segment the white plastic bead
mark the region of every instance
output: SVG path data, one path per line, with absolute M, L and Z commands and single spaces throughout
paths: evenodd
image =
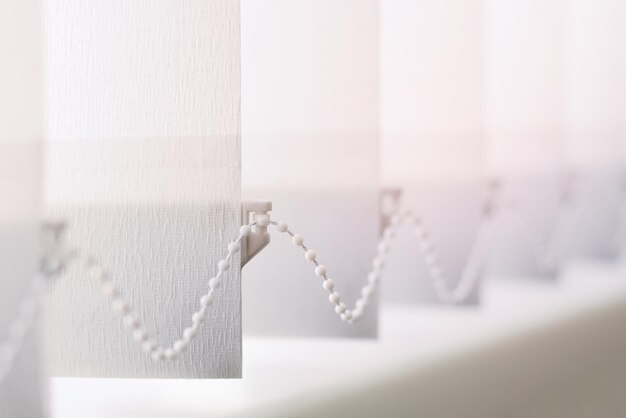
M 128 328 L 131 329 L 135 329 L 139 326 L 139 322 L 137 318 L 130 314 L 124 316 L 123 321 L 124 325 Z
M 315 273 L 318 277 L 322 278 L 326 275 L 327 271 L 327 270 L 326 266 L 322 265 L 318 265 L 315 269 Z
M 388 253 L 389 249 L 389 245 L 386 241 L 382 241 L 384 242 L 379 243 L 378 248 L 379 253 L 385 254 Z
M 156 343 L 154 341 L 148 340 L 146 341 L 144 341 L 142 345 L 142 350 L 147 353 L 149 353 L 153 351 L 156 347 Z
M 268 226 L 270 222 L 269 217 L 265 216 L 259 216 L 258 218 L 257 216 L 256 222 L 257 226 L 262 227 L 266 227 Z
M 432 277 L 437 278 L 441 277 L 442 275 L 442 271 L 440 267 L 436 266 L 432 266 L 430 269 L 430 273 Z
M 170 360 L 174 358 L 176 354 L 175 351 L 171 348 L 166 348 L 163 353 L 165 358 L 165 359 Z
M 419 244 L 421 249 L 423 253 L 432 253 L 433 249 L 433 248 L 430 242 L 426 240 L 422 240 Z
M 127 313 L 129 309 L 128 305 L 121 298 L 117 298 L 112 301 L 112 308 L 115 313 Z
M 329 301 L 332 303 L 337 304 L 340 300 L 340 294 L 337 292 L 333 292 L 333 293 L 329 295 Z
M 394 238 L 395 236 L 395 232 L 393 229 L 389 228 L 388 228 L 384 230 L 383 236 L 386 240 L 390 240 Z
M 308 261 L 314 261 L 316 258 L 316 254 L 314 250 L 310 249 L 305 252 L 305 259 Z
M 302 236 L 297 234 L 292 237 L 292 243 L 297 246 L 299 246 L 303 244 L 304 240 Z
M 435 255 L 434 254 L 429 252 L 429 253 L 424 254 L 424 258 L 427 264 L 431 265 L 437 263 L 437 259 Z
M 334 283 L 333 280 L 329 279 L 327 279 L 323 281 L 322 285 L 325 290 L 332 291 L 334 287 Z
M 350 312 L 348 311 L 345 312 L 341 314 L 341 318 L 342 320 L 347 322 L 347 321 L 351 320 L 352 316 Z
M 108 280 L 108 274 L 101 266 L 97 265 L 92 268 L 93 273 L 98 280 L 103 282 Z
M 209 287 L 210 289 L 214 289 L 218 288 L 221 283 L 221 278 L 219 277 L 214 277 L 209 280 Z
M 189 341 L 190 340 L 197 334 L 197 326 L 192 326 L 187 328 L 183 331 L 183 335 L 184 339 Z
M 188 345 L 188 342 L 184 340 L 178 340 L 173 344 L 173 348 L 176 353 L 179 353 L 186 349 Z
M 358 310 L 362 310 L 367 304 L 365 300 L 361 299 L 359 299 L 355 304 L 356 309 Z
M 164 359 L 164 355 L 163 350 L 159 348 L 159 349 L 154 350 L 152 353 L 152 359 L 155 361 L 159 361 Z
M 285 223 L 281 223 L 277 224 L 277 230 L 282 233 L 286 232 L 288 229 L 288 225 Z
M 231 242 L 228 246 L 228 251 L 231 253 L 235 253 L 239 251 L 240 249 L 240 244 L 236 242 Z
M 221 271 L 226 271 L 230 269 L 231 265 L 230 261 L 228 260 L 220 260 L 218 264 L 218 269 Z
M 379 276 L 377 272 L 370 272 L 367 277 L 368 283 L 372 284 L 376 282 L 378 280 Z
M 197 311 L 199 312 L 195 312 L 192 317 L 192 322 L 195 324 L 201 324 L 204 322 L 205 318 L 205 312 L 203 311 Z
M 356 309 L 352 311 L 352 318 L 350 318 L 354 321 L 358 320 L 362 315 L 363 313 L 360 309 Z
M 373 290 L 373 288 L 369 285 L 362 288 L 361 292 L 364 297 L 368 297 L 372 294 Z
M 421 235 L 419 232 L 418 235 L 419 244 L 423 252 L 434 250 L 433 249 L 433 247 L 427 232 L 425 231 L 427 230 L 422 230 Z
M 147 336 L 146 332 L 142 329 L 136 329 L 133 333 L 133 337 L 135 341 L 140 342 L 145 342 L 147 338 Z
M 365 307 L 366 306 L 369 304 L 371 294 L 365 295 L 362 294 L 361 298 L 360 298 L 363 302 Z
M 383 259 L 379 257 L 377 257 L 372 261 L 372 265 L 375 269 L 379 269 L 383 267 L 384 263 Z
M 339 303 L 335 308 L 336 313 L 340 314 L 344 313 L 347 309 L 346 305 L 343 303 Z
M 212 295 L 207 294 L 203 296 L 202 297 L 200 301 L 201 305 L 201 306 L 205 308 L 209 306 L 212 303 L 213 297 Z
M 245 237 L 249 236 L 249 235 L 251 232 L 251 227 L 248 225 L 244 225 L 240 227 L 240 235 L 241 235 Z
M 104 281 L 101 285 L 102 292 L 107 296 L 109 297 L 113 297 L 118 295 L 118 292 L 114 284 L 110 281 Z

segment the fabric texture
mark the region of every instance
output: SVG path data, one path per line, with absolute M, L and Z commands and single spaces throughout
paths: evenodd
M 226 255 L 226 246 L 238 234 L 240 206 L 240 74 L 239 3 L 235 0 L 220 0 L 107 2 L 74 0 L 49 0 L 45 1 L 47 85 L 48 147 L 46 158 L 46 202 L 49 212 L 68 220 L 67 242 L 101 259 L 151 335 L 165 346 L 170 346 L 191 323 L 191 316 L 199 307 L 199 299 L 208 289 L 208 281 L 217 271 L 217 262 Z M 156 363 L 134 341 L 95 284 L 80 267 L 72 267 L 55 286 L 46 315 L 47 356 L 52 374 L 66 376 L 184 378 L 233 378 L 241 375 L 241 323 L 239 257 L 235 258 L 197 337 L 184 354 L 172 361 Z

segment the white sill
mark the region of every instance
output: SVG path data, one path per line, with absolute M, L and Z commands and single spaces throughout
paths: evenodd
M 478 309 L 430 307 L 383 308 L 380 314 L 380 337 L 378 341 L 305 339 L 245 338 L 243 344 L 243 380 L 148 380 L 55 378 L 51 388 L 52 418 L 113 417 L 117 418 L 243 416 L 374 416 L 384 413 L 388 416 L 423 413 L 430 418 L 462 413 L 464 417 L 512 416 L 546 404 L 542 399 L 580 391 L 571 381 L 614 358 L 626 344 L 626 276 L 619 266 L 580 264 L 569 270 L 562 282 L 554 284 L 531 282 L 490 282 L 486 287 L 482 306 Z

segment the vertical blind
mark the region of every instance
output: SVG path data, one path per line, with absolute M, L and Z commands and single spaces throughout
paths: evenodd
M 554 0 L 504 1 L 490 0 L 485 3 L 486 27 L 485 43 L 487 52 L 485 72 L 486 88 L 486 121 L 488 132 L 487 162 L 489 172 L 504 183 L 500 195 L 502 203 L 513 201 L 542 234 L 548 234 L 560 214 L 560 199 L 569 175 L 564 164 L 564 54 L 568 0 Z M 494 277 L 520 277 L 544 275 L 538 265 L 524 224 L 520 224 L 519 214 L 502 210 L 494 237 L 500 244 L 492 248 L 491 272 Z
M 477 233 L 479 216 L 483 198 L 484 140 L 482 95 L 483 47 L 483 10 L 481 1 L 381 0 L 381 156 L 384 185 L 402 189 L 405 206 L 413 209 L 422 216 L 443 264 L 451 287 L 458 282 Z M 384 285 L 383 298 L 392 302 L 436 301 L 436 295 L 413 233 L 408 228 L 400 233 L 387 267 L 389 282 Z
M 28 293 L 39 264 L 40 180 L 40 150 L 43 133 L 43 113 L 41 84 L 42 74 L 42 57 L 40 29 L 40 3 L 36 1 L 27 1 L 15 3 L 2 1 L 0 7 L 0 120 L 0 341 L 4 343 L 12 331 L 9 326 L 18 315 L 22 307 L 20 302 Z M 28 338 L 25 344 L 15 356 L 15 362 L 0 385 L 0 416 L 5 417 L 19 416 L 42 417 L 42 397 L 38 382 L 39 368 L 34 338 Z M 6 366 L 4 359 L 7 355 L 2 344 L 2 367 Z
M 619 34 L 625 21 L 620 11 L 623 2 L 619 0 L 603 0 L 596 2 L 572 0 L 567 20 L 568 35 L 565 78 L 567 97 L 566 106 L 567 160 L 577 171 L 581 203 L 576 219 L 576 234 L 573 239 L 572 250 L 574 255 L 586 257 L 615 257 L 617 253 L 617 210 L 622 195 L 623 179 L 623 162 L 621 150 L 624 143 L 623 133 L 620 129 L 620 122 L 623 117 L 620 113 L 620 82 L 625 76 L 619 65 L 619 58 L 625 48 Z
M 569 225 L 572 251 L 577 255 L 615 257 L 625 151 L 626 107 L 624 4 L 618 0 L 437 1 L 419 0 L 244 0 L 231 0 L 149 1 L 43 0 L 44 52 L 39 34 L 40 4 L 0 4 L 0 92 L 0 232 L 0 272 L 4 278 L 0 307 L 0 333 L 4 331 L 37 268 L 40 201 L 44 200 L 46 215 L 68 220 L 67 243 L 101 260 L 151 333 L 167 346 L 179 337 L 240 225 L 241 188 L 246 197 L 273 200 L 273 219 L 287 221 L 323 259 L 348 306 L 358 298 L 380 238 L 381 192 L 401 189 L 404 204 L 421 215 L 439 252 L 451 287 L 459 280 L 479 228 L 488 177 L 500 180 L 504 197 L 516 202 L 546 236 L 562 213 L 561 198 L 571 171 L 574 175 L 576 215 Z M 154 364 L 124 329 L 84 267 L 74 265 L 55 283 L 45 313 L 45 352 L 52 375 L 94 377 L 225 378 L 241 376 L 241 329 L 256 335 L 375 337 L 377 332 L 377 300 L 353 327 L 339 321 L 311 267 L 286 237 L 275 232 L 272 244 L 246 268 L 243 315 L 240 268 L 231 269 L 221 286 L 201 334 L 179 359 Z M 414 237 L 402 229 L 386 269 L 382 293 L 386 301 L 413 304 L 438 300 Z M 491 251 L 492 271 L 498 276 L 540 274 L 521 227 L 504 213 Z M 39 408 L 28 389 L 38 374 L 34 343 L 28 345 L 15 370 L 20 373 L 0 395 L 0 415 L 9 414 L 29 396 L 28 408 Z M 45 127 L 47 138 L 44 167 L 40 168 L 40 141 Z M 40 172 L 44 172 L 44 194 L 40 199 Z
M 271 199 L 274 204 L 273 218 L 282 219 L 306 238 L 306 245 L 315 249 L 337 283 L 337 288 L 346 304 L 353 305 L 359 296 L 376 249 L 378 234 L 378 2 L 374 0 L 309 0 L 296 2 L 289 0 L 242 0 L 242 81 L 243 183 L 245 196 Z M 308 264 L 284 236 L 273 234 L 273 243 L 245 268 L 244 293 L 244 331 L 257 334 L 374 336 L 376 329 L 375 309 L 370 310 L 353 328 L 338 321 L 332 306 L 323 302 L 328 296 Z M 277 314 L 276 304 L 280 305 L 282 314 Z
M 49 211 L 68 220 L 68 242 L 100 258 L 132 306 L 137 307 L 142 324 L 163 344 L 171 345 L 179 336 L 193 312 L 230 240 L 237 235 L 240 217 L 240 76 L 239 1 L 233 0 L 106 2 L 74 0 L 45 0 L 47 77 L 48 141 L 46 195 Z M 47 353 L 54 375 L 113 377 L 238 377 L 241 372 L 240 268 L 231 269 L 207 315 L 210 326 L 200 328 L 200 335 L 188 351 L 174 361 L 155 364 L 135 343 L 131 334 L 122 329 L 105 300 L 82 268 L 72 268 L 54 289 L 47 313 Z

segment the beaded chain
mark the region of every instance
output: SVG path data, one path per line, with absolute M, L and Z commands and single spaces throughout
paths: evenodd
M 412 226 L 437 297 L 444 303 L 455 304 L 463 303 L 471 296 L 479 281 L 486 257 L 485 247 L 487 226 L 492 217 L 488 210 L 479 225 L 478 231 L 459 281 L 452 288 L 445 274 L 434 246 L 421 218 L 411 210 L 402 210 L 392 216 L 389 226 L 384 230 L 365 285 L 361 288 L 361 294 L 352 310 L 348 308 L 335 288 L 335 282 L 329 277 L 327 267 L 319 262 L 316 252 L 304 244 L 304 238 L 290 229 L 286 223 L 271 221 L 268 216 L 260 216 L 252 223 L 241 226 L 238 237 L 229 244 L 226 257 L 218 262 L 216 275 L 208 281 L 208 291 L 199 299 L 199 309 L 191 315 L 191 324 L 183 330 L 181 337 L 169 346 L 161 346 L 145 328 L 124 298 L 108 272 L 97 258 L 77 251 L 58 254 L 47 262 L 54 267 L 43 268 L 44 272 L 33 280 L 30 293 L 21 302 L 18 316 L 9 327 L 8 338 L 0 344 L 0 384 L 6 378 L 29 332 L 33 326 L 51 277 L 61 272 L 69 262 L 83 263 L 89 273 L 99 282 L 102 292 L 109 298 L 112 310 L 120 316 L 124 325 L 132 334 L 133 338 L 152 359 L 157 361 L 174 359 L 188 347 L 205 321 L 208 309 L 214 298 L 214 293 L 222 281 L 224 274 L 231 268 L 233 256 L 240 251 L 242 240 L 250 234 L 254 226 L 274 226 L 278 232 L 288 235 L 294 245 L 302 249 L 306 261 L 313 263 L 315 275 L 322 280 L 322 286 L 329 294 L 328 299 L 341 319 L 352 324 L 363 316 L 372 295 L 377 289 L 389 250 L 399 227 L 405 224 Z M 550 249 L 536 227 L 528 219 L 520 216 L 534 244 L 536 254 L 542 254 L 546 266 L 553 266 L 547 262 L 552 261 Z
M 550 231 L 546 234 L 542 234 L 541 228 L 538 227 L 528 215 L 516 209 L 513 213 L 517 216 L 519 225 L 522 226 L 522 231 L 526 236 L 538 267 L 542 272 L 551 276 L 558 274 L 559 264 L 557 260 L 557 251 L 560 226 L 562 222 L 562 217 L 558 216 L 552 226 Z
M 161 346 L 147 331 L 124 298 L 108 272 L 94 256 L 74 252 L 70 261 L 81 263 L 87 268 L 88 273 L 99 282 L 102 292 L 109 298 L 113 312 L 121 316 L 123 324 L 132 334 L 135 341 L 141 345 L 142 350 L 148 354 L 156 361 L 173 359 L 183 352 L 189 345 L 205 320 L 208 308 L 213 301 L 214 293 L 221 283 L 224 273 L 230 269 L 233 256 L 240 250 L 242 240 L 250 234 L 253 226 L 275 226 L 278 231 L 289 235 L 293 243 L 304 251 L 305 259 L 313 263 L 315 274 L 323 279 L 322 285 L 329 293 L 329 301 L 334 305 L 335 311 L 344 321 L 353 323 L 361 317 L 378 284 L 385 258 L 389 251 L 390 241 L 394 238 L 397 228 L 404 222 L 411 222 L 414 226 L 437 293 L 444 302 L 457 303 L 464 301 L 475 286 L 477 278 L 478 252 L 473 252 L 464 275 L 458 286 L 450 290 L 431 241 L 419 217 L 407 210 L 402 216 L 394 216 L 391 223 L 386 229 L 378 246 L 378 253 L 372 263 L 372 269 L 367 278 L 367 284 L 361 289 L 361 296 L 352 310 L 348 309 L 335 289 L 334 281 L 328 276 L 326 267 L 318 262 L 316 252 L 305 245 L 303 237 L 291 231 L 285 223 L 272 221 L 267 217 L 259 217 L 255 222 L 241 227 L 237 238 L 228 245 L 228 254 L 217 264 L 217 274 L 208 281 L 208 292 L 199 299 L 200 308 L 191 316 L 191 325 L 183 330 L 181 337 L 168 347 Z M 33 290 L 23 301 L 20 313 L 10 328 L 9 337 L 0 347 L 0 383 L 6 376 L 29 330 L 32 326 L 47 286 L 48 278 L 45 274 L 37 277 L 32 286 Z
M 0 385 L 4 382 L 12 369 L 21 350 L 35 325 L 38 314 L 43 304 L 43 300 L 51 280 L 59 276 L 62 272 L 67 261 L 74 257 L 73 253 L 65 250 L 62 246 L 60 239 L 60 230 L 52 223 L 44 223 L 42 230 L 42 247 L 43 255 L 40 267 L 40 272 L 32 280 L 27 294 L 20 302 L 17 316 L 8 327 L 8 334 L 5 340 L 0 343 Z
M 542 233 L 542 228 L 532 219 L 527 210 L 524 210 L 519 202 L 514 200 L 507 202 L 506 206 L 509 213 L 512 213 L 517 219 L 517 223 L 521 228 L 522 232 L 526 237 L 530 245 L 531 250 L 538 266 L 541 271 L 551 276 L 555 276 L 558 272 L 563 254 L 560 254 L 562 247 L 563 229 L 568 219 L 567 215 L 572 211 L 573 195 L 572 185 L 571 184 L 564 188 L 559 200 L 556 212 L 556 217 L 552 223 L 547 233 Z
M 47 288 L 47 277 L 43 276 L 36 276 L 36 278 L 32 281 L 29 294 L 21 301 L 17 317 L 13 320 L 8 329 L 8 336 L 0 345 L 0 384 L 2 384 L 11 370 L 19 353 L 36 321 L 37 316 L 42 304 L 43 296 Z
M 390 224 L 384 231 L 377 247 L 377 253 L 372 262 L 372 268 L 367 277 L 367 283 L 361 288 L 361 296 L 356 302 L 353 309 L 349 309 L 341 300 L 341 295 L 336 291 L 334 282 L 328 275 L 327 267 L 318 261 L 316 252 L 305 245 L 303 237 L 291 231 L 286 224 L 273 221 L 270 223 L 276 226 L 277 230 L 290 236 L 294 245 L 300 248 L 304 252 L 305 260 L 313 263 L 315 275 L 322 279 L 322 287 L 329 292 L 329 300 L 334 306 L 335 311 L 344 321 L 352 323 L 358 320 L 363 314 L 370 300 L 378 285 L 392 241 L 396 235 L 398 227 L 406 223 L 411 224 L 418 239 L 418 243 L 428 269 L 436 294 L 441 301 L 447 303 L 460 303 L 468 299 L 474 289 L 480 276 L 480 272 L 484 259 L 484 226 L 480 227 L 464 271 L 457 285 L 451 288 L 442 268 L 438 255 L 420 217 L 408 210 L 392 216 Z

